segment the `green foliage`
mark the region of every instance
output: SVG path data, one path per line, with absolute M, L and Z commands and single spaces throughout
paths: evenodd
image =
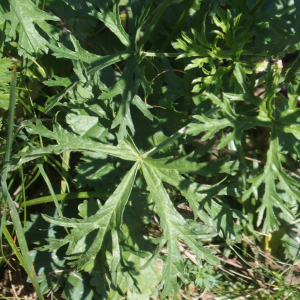
M 5 157 L 2 170 L 6 181 L 7 174 L 22 174 L 24 180 L 13 200 L 25 208 L 35 203 L 50 202 L 35 192 L 27 206 L 25 193 L 41 172 L 57 208 L 44 211 L 42 216 L 33 215 L 30 222 L 24 219 L 27 241 L 41 246 L 31 252 L 42 293 L 55 293 L 60 289 L 65 299 L 142 299 L 175 297 L 183 285 L 191 284 L 201 291 L 223 289 L 223 274 L 214 272 L 222 259 L 219 250 L 211 244 L 222 244 L 224 255 L 247 235 L 261 242 L 258 233 L 271 236 L 264 250 L 272 252 L 271 240 L 281 243 L 287 259 L 298 259 L 297 236 L 292 236 L 290 227 L 275 239 L 275 234 L 290 223 L 297 228 L 299 211 L 300 184 L 297 176 L 300 133 L 298 100 L 300 86 L 299 55 L 300 9 L 298 1 L 196 1 L 138 1 L 58 0 L 30 1 L 5 0 L 0 2 L 1 49 L 4 55 L 16 57 L 19 74 L 17 99 L 23 104 L 23 117 L 16 117 L 15 144 L 12 157 Z M 0 59 L 0 109 L 9 109 L 8 86 L 11 80 L 11 58 Z M 46 176 L 43 165 L 50 166 L 55 175 L 51 180 Z M 15 187 L 17 175 L 10 175 L 9 187 Z M 172 44 L 166 44 L 166 33 L 177 40 Z M 23 168 L 32 168 L 32 175 L 23 175 Z M 181 210 L 182 205 L 188 207 L 188 217 Z M 70 190 L 87 195 L 84 200 Z M 58 173 L 62 181 L 60 188 L 56 181 Z M 63 186 L 69 188 L 68 197 L 61 196 L 67 192 Z M 292 62 L 286 62 L 289 55 L 294 57 Z M 276 279 L 283 289 L 287 285 Z M 279 92 L 286 87 L 288 95 Z M 1 203 L 5 211 L 6 197 Z M 6 222 L 2 217 L 1 230 Z M 244 239 L 243 250 L 248 247 Z
M 10 59 L 6 58 L 2 58 L 0 61 L 0 108 L 7 110 L 9 107 L 9 97 L 8 84 L 10 83 L 11 79 L 11 75 L 8 69 L 12 66 L 12 62 Z
M 197 269 L 199 270 L 190 271 L 190 272 L 194 278 L 194 282 L 196 286 L 197 286 L 201 289 L 205 289 L 206 288 L 209 292 L 213 286 L 216 285 L 219 287 L 219 285 L 217 284 L 222 283 L 217 279 L 220 278 L 222 276 L 221 274 L 215 275 L 212 274 L 212 267 L 207 265 L 202 268 Z
M 9 24 L 5 32 L 7 41 L 11 40 L 15 41 L 18 32 L 18 55 L 26 57 L 36 57 L 36 55 L 42 51 L 46 53 L 48 52 L 48 41 L 43 37 L 39 33 L 35 26 L 36 23 L 50 38 L 58 39 L 58 33 L 54 33 L 54 27 L 44 21 L 46 20 L 59 21 L 59 18 L 51 15 L 39 9 L 32 1 L 28 0 L 23 1 L 17 0 L 9 1 L 10 10 L 2 15 L 1 22 L 7 21 Z

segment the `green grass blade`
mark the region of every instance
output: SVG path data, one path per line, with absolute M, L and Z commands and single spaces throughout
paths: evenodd
M 4 32 L 5 34 L 6 24 L 7 22 L 5 21 L 3 26 L 2 33 L 0 40 L 0 59 L 2 58 L 4 49 L 4 44 L 5 36 Z
M 295 264 L 297 261 L 297 259 L 299 255 L 300 249 L 300 245 L 299 245 L 296 255 L 294 259 L 291 267 L 286 277 L 285 282 L 286 284 L 288 280 L 290 276 L 290 275 L 292 272 L 294 268 Z
M 21 223 L 16 206 L 8 191 L 6 182 L 7 176 L 7 172 L 3 172 L 2 175 L 1 185 L 2 187 L 3 195 L 6 199 L 10 212 L 11 217 L 23 257 L 23 261 L 20 261 L 24 267 L 25 270 L 30 278 L 39 299 L 44 299 L 42 294 L 40 288 L 32 261 L 30 256 L 28 247 Z M 12 144 L 13 138 L 13 133 L 15 110 L 15 100 L 16 78 L 16 71 L 15 67 L 14 67 L 10 89 L 10 100 L 9 115 L 7 135 L 6 148 L 4 158 L 4 162 L 8 162 L 10 158 Z M 3 226 L 3 231 L 6 228 L 1 223 L 1 227 Z M 2 231 L 0 233 L 2 236 Z
M 162 47 L 162 51 L 165 51 L 168 46 L 171 42 L 173 38 L 174 38 L 178 31 L 180 31 L 182 27 L 182 23 L 183 23 L 189 11 L 193 4 L 194 4 L 195 0 L 190 0 L 190 2 L 188 3 L 186 8 L 180 17 L 178 21 L 170 34 L 165 42 Z
M 54 202 L 59 216 L 61 217 L 63 216 L 61 208 L 59 203 L 56 197 L 56 195 L 52 187 L 52 185 L 44 169 L 43 165 L 39 159 L 37 159 L 37 164 L 41 174 L 43 177 L 46 183 Z
M 75 199 L 87 199 L 91 197 L 109 197 L 112 193 L 113 192 L 103 191 L 104 192 L 98 191 L 89 191 L 85 192 L 76 192 L 61 194 L 56 194 L 55 196 L 58 201 L 65 201 Z M 50 196 L 46 196 L 34 199 L 27 201 L 26 202 L 21 204 L 21 207 L 27 206 L 26 207 L 34 205 L 47 203 L 52 202 L 53 202 L 53 198 L 50 194 Z M 137 191 L 133 191 L 130 193 L 135 194 L 142 194 L 147 193 L 147 191 L 141 190 Z
M 140 39 L 139 44 L 139 48 L 140 48 L 144 45 L 148 38 L 150 34 L 151 33 L 158 22 L 158 21 L 161 16 L 172 0 L 164 0 L 164 2 L 162 3 L 157 11 L 151 20 L 142 38 Z
M 23 257 L 20 252 L 11 235 L 5 226 L 4 225 L 3 233 L 8 242 L 18 259 L 21 264 L 27 273 L 28 273 L 28 270 L 26 270 L 26 265 Z

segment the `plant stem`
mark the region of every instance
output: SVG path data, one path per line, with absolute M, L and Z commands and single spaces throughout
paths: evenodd
M 158 145 L 142 155 L 143 158 L 148 158 L 152 156 L 156 153 L 158 152 L 166 146 L 176 140 L 187 132 L 188 129 L 190 124 L 198 121 L 194 121 L 190 123 L 182 128 L 164 141 Z M 209 111 L 204 115 L 209 116 L 211 115 L 220 109 L 220 107 L 215 107 Z

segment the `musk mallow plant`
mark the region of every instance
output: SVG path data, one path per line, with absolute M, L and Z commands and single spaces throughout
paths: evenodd
M 10 0 L 1 2 L 1 41 L 2 56 L 17 57 L 19 73 L 15 97 L 30 109 L 15 131 L 15 137 L 19 150 L 3 162 L 3 174 L 12 173 L 34 162 L 42 174 L 51 195 L 50 199 L 38 198 L 23 202 L 22 207 L 52 201 L 56 206 L 26 222 L 26 238 L 41 246 L 31 252 L 40 286 L 30 277 L 41 294 L 64 288 L 63 296 L 68 299 L 139 299 L 175 297 L 183 284 L 188 282 L 187 259 L 204 271 L 201 288 L 211 289 L 219 275 L 211 276 L 220 263 L 219 254 L 210 246 L 213 241 L 223 241 L 230 246 L 240 242 L 244 234 L 259 239 L 259 234 L 272 235 L 284 223 L 297 222 L 300 195 L 298 174 L 290 165 L 297 166 L 300 134 L 298 99 L 299 95 L 299 55 L 286 64 L 282 64 L 287 54 L 299 52 L 300 15 L 298 1 L 170 1 L 141 1 L 59 0 L 51 1 Z M 62 177 L 74 191 L 59 192 L 45 173 L 43 166 L 54 157 L 61 161 Z M 37 82 L 39 95 L 34 104 L 27 86 L 28 79 Z M 3 92 L 7 100 L 7 58 L 3 58 L 5 76 L 1 77 Z M 68 166 L 78 173 L 73 176 L 63 166 L 69 153 L 75 162 Z M 3 205 L 10 194 L 3 176 Z M 263 132 L 265 140 L 259 144 L 254 140 L 258 132 Z M 192 213 L 187 217 L 179 208 L 184 203 Z M 0 104 L 3 109 L 11 108 L 16 104 Z M 280 93 L 283 86 L 288 92 L 286 96 Z M 42 265 L 41 258 L 50 260 L 48 264 Z M 42 228 L 42 235 L 34 236 Z M 52 67 L 46 60 L 54 61 Z

